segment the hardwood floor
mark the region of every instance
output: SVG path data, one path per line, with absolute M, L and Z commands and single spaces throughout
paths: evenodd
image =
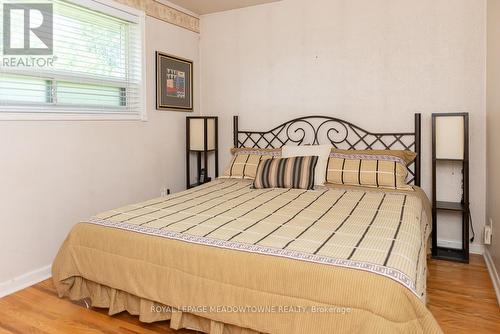
M 427 283 L 428 293 L 428 307 L 436 318 L 445 333 L 500 333 L 500 310 L 492 283 L 483 257 L 479 255 L 471 255 L 469 265 L 437 260 L 429 260 L 428 265 L 429 274 Z
M 142 323 L 136 317 L 124 312 L 111 317 L 107 315 L 107 309 L 101 309 L 97 308 L 87 309 L 83 303 L 72 302 L 67 299 L 60 299 L 56 294 L 51 280 L 49 279 L 36 285 L 0 299 L 0 334 L 8 333 L 23 334 L 28 333 L 39 334 L 96 334 L 105 333 L 109 334 L 138 333 L 150 334 L 154 333 L 171 334 L 193 334 L 197 332 L 184 330 L 176 331 L 170 329 L 168 322 L 158 322 L 150 324 Z
M 162 322 L 147 324 L 139 322 L 138 317 L 131 316 L 124 312 L 109 318 L 106 309 L 87 309 L 81 304 L 72 302 L 67 299 L 59 299 L 56 295 L 51 280 L 47 280 L 36 285 L 4 298 L 0 299 L 0 334 L 9 333 L 45 333 L 50 334 L 83 333 L 87 334 L 100 333 L 116 334 L 121 333 L 138 333 L 193 334 L 197 332 L 184 330 L 180 331 L 170 330 L 167 322 Z M 489 275 L 482 256 L 473 255 L 469 265 L 433 260 L 429 260 L 429 268 L 428 289 L 429 301 L 428 306 L 440 324 L 445 333 L 500 333 L 500 311 Z

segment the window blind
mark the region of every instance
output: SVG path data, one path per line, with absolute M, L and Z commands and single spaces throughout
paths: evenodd
M 141 116 L 143 109 L 143 87 L 142 62 L 143 52 L 142 29 L 140 18 L 129 14 L 123 15 L 126 19 L 107 13 L 107 6 L 98 1 L 79 1 L 92 6 L 84 6 L 65 0 L 50 1 L 53 5 L 53 56 L 7 56 L 24 63 L 9 63 L 7 67 L 4 61 L 0 67 L 0 112 L 73 113 L 135 115 Z M 29 63 L 31 58 L 35 61 L 40 57 L 44 59 L 53 58 L 51 66 L 41 66 Z M 23 31 L 23 20 L 11 20 L 11 31 Z M 11 43 L 23 36 L 15 36 L 11 34 Z M 23 1 L 23 5 L 29 6 L 29 2 Z M 120 10 L 114 11 L 119 14 Z

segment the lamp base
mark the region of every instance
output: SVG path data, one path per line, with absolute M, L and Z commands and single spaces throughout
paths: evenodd
M 190 184 L 189 188 L 191 188 L 202 185 L 203 184 L 211 181 L 211 177 L 208 177 L 205 182 L 196 182 L 192 184 Z

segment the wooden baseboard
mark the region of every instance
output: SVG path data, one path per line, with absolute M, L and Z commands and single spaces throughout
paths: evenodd
M 489 252 L 488 249 L 485 249 L 484 254 L 485 261 L 494 287 L 497 299 L 497 301 L 500 307 L 500 277 Z
M 38 283 L 51 277 L 51 265 L 48 265 L 41 268 L 35 270 L 16 277 L 10 280 L 0 283 L 0 298 L 8 295 Z

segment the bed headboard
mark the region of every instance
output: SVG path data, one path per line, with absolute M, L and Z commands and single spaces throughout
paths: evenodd
M 417 112 L 414 116 L 414 132 L 399 132 L 373 133 L 349 122 L 340 119 L 327 116 L 310 116 L 293 119 L 279 125 L 267 131 L 254 131 L 240 130 L 238 116 L 233 116 L 233 135 L 234 147 L 271 148 L 277 148 L 287 145 L 314 145 L 331 143 L 335 148 L 345 149 L 370 150 L 374 149 L 393 150 L 408 150 L 418 153 L 415 162 L 408 166 L 410 177 L 409 182 L 417 186 L 421 186 L 421 114 Z

